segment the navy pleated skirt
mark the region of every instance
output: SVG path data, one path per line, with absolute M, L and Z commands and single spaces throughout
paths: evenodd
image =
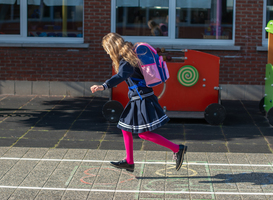
M 148 131 L 152 131 L 160 127 L 166 123 L 170 120 L 166 114 L 164 112 L 162 108 L 158 102 L 158 98 L 154 95 L 145 98 L 141 100 L 140 99 L 131 101 L 127 104 L 122 114 L 118 123 L 117 127 L 123 130 L 131 132 L 136 134 Z

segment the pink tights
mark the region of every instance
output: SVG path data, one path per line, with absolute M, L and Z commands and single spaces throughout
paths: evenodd
M 150 141 L 165 147 L 168 148 L 174 152 L 178 152 L 179 150 L 179 145 L 173 143 L 162 136 L 155 133 L 153 133 L 149 131 L 141 133 L 138 134 L 140 138 Z M 127 157 L 126 155 L 126 160 L 128 164 L 134 164 L 133 151 L 133 138 L 132 133 L 124 130 L 122 130 L 124 141 L 126 151 Z

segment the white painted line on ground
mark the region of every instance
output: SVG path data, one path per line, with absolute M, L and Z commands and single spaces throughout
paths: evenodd
M 0 160 L 11 160 L 30 161 L 40 161 L 67 162 L 83 162 L 104 163 L 108 163 L 111 161 L 101 160 L 87 160 L 69 159 L 54 159 L 36 158 L 25 158 L 7 157 L 0 157 Z M 238 164 L 220 163 L 216 163 L 192 162 L 187 162 L 189 163 L 184 162 L 183 165 L 199 165 L 218 166 L 234 166 L 253 167 L 273 167 L 273 164 Z M 175 164 L 175 162 L 135 162 L 135 164 Z
M 0 188 L 5 189 L 19 189 L 34 190 L 38 190 L 65 191 L 79 191 L 98 192 L 104 192 L 123 193 L 150 193 L 169 194 L 205 194 L 224 195 L 262 195 L 273 196 L 273 193 L 251 193 L 231 192 L 209 192 L 181 191 L 159 191 L 131 190 L 112 190 L 96 189 L 92 189 L 72 188 L 60 188 L 40 187 L 36 187 L 16 186 L 1 186 L 0 184 Z

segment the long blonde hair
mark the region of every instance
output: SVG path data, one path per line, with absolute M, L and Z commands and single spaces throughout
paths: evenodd
M 102 41 L 102 45 L 105 51 L 109 54 L 111 59 L 112 59 L 113 65 L 114 68 L 116 73 L 118 72 L 119 68 L 119 63 L 122 58 L 126 61 L 130 63 L 133 67 L 137 67 L 140 62 L 139 58 L 138 58 L 133 50 L 133 45 L 129 42 L 125 42 L 124 40 L 119 34 L 115 33 L 109 33 L 103 37 Z

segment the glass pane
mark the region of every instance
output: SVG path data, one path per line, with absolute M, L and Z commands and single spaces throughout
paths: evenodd
M 266 26 L 270 20 L 273 20 L 273 0 L 267 0 L 266 15 Z M 268 32 L 265 31 L 266 35 L 266 38 L 268 38 Z
M 199 39 L 232 39 L 233 31 L 233 11 L 234 0 L 176 0 L 176 26 L 175 30 L 176 34 L 176 38 Z
M 31 37 L 83 37 L 83 0 L 28 0 L 28 30 L 27 35 Z
M 20 33 L 20 4 L 19 6 L 16 2 L 16 0 L 0 0 L 0 35 L 5 34 L 14 34 L 19 35 Z
M 169 0 L 116 0 L 116 32 L 124 36 L 168 36 L 168 10 Z

